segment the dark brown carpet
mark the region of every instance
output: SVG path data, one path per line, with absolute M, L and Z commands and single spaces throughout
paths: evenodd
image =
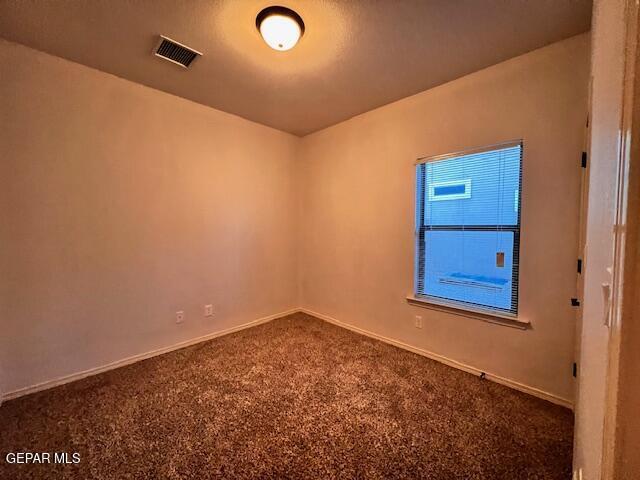
M 570 411 L 438 363 L 298 313 L 270 323 L 4 404 L 0 409 L 0 478 L 164 479 L 251 478 L 349 478 L 496 479 L 570 479 L 573 417 Z M 8 465 L 4 455 L 15 451 L 81 453 L 79 465 Z

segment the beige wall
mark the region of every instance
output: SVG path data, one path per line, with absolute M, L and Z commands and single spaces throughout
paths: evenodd
M 569 300 L 575 295 L 580 176 L 579 162 L 584 140 L 587 99 L 589 58 L 588 35 L 581 35 L 508 61 L 362 115 L 304 138 L 301 147 L 300 262 L 301 306 L 347 323 L 541 390 L 565 400 L 572 400 L 575 316 Z M 517 139 L 524 139 L 520 308 L 520 317 L 531 322 L 532 329 L 524 331 L 408 305 L 405 298 L 413 290 L 414 240 L 414 163 L 417 158 Z M 423 330 L 413 328 L 413 315 L 423 315 Z
M 4 393 L 291 309 L 296 306 L 294 215 L 296 137 L 18 45 L 0 41 L 0 153 L 0 272 L 0 388 Z M 215 318 L 204 318 L 202 308 L 209 302 L 215 306 Z M 175 311 L 186 311 L 186 323 L 175 325 Z
M 582 35 L 487 69 L 360 116 L 301 139 L 21 46 L 0 41 L 0 62 L 6 66 L 0 86 L 0 183 L 0 270 L 0 387 L 5 393 L 301 306 L 543 391 L 570 401 L 575 315 L 568 301 L 574 295 L 580 155 L 586 111 L 588 36 Z M 414 167 L 415 158 L 490 144 L 523 137 L 524 147 L 520 316 L 531 321 L 534 328 L 524 331 L 410 306 L 405 301 L 413 285 Z M 202 317 L 205 303 L 215 304 L 215 318 Z M 186 323 L 175 325 L 175 311 L 186 311 Z M 422 331 L 412 327 L 416 313 L 425 319 Z

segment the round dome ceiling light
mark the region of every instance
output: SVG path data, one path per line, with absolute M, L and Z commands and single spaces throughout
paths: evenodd
M 280 6 L 271 6 L 260 11 L 256 18 L 256 25 L 258 30 L 266 43 L 272 48 L 279 51 L 287 51 L 294 47 L 304 33 L 305 27 L 302 18 L 294 11 L 288 8 Z

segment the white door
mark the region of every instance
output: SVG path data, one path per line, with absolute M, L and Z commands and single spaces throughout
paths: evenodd
M 616 221 L 623 107 L 623 92 L 625 61 L 625 49 L 626 7 L 634 0 L 595 0 L 592 30 L 592 76 L 590 134 L 588 161 L 589 190 L 584 261 L 584 296 L 582 300 L 582 327 L 578 373 L 578 395 L 576 403 L 576 416 L 574 466 L 584 480 L 597 480 L 601 478 L 605 411 L 609 354 L 610 293 L 613 283 L 614 246 L 615 242 L 614 228 Z

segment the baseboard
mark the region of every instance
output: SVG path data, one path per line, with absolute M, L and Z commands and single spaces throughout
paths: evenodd
M 193 345 L 255 326 L 298 312 L 304 313 L 338 326 L 381 341 L 475 375 L 479 376 L 484 373 L 486 379 L 568 408 L 573 409 L 572 401 L 534 387 L 488 372 L 484 372 L 477 368 L 455 360 L 405 343 L 352 325 L 323 314 L 304 308 L 297 308 L 264 317 L 237 326 L 222 330 L 164 347 L 115 361 L 111 363 L 8 392 L 0 398 L 0 404 L 4 401 L 17 398 L 26 395 L 51 388 L 105 372 L 146 359 Z
M 484 373 L 484 378 L 517 390 L 537 397 L 567 408 L 573 409 L 573 401 L 542 390 L 489 372 L 485 372 L 477 368 L 436 353 L 431 352 L 379 334 L 357 327 L 323 314 L 304 308 L 300 308 L 299 311 L 349 330 L 381 341 L 423 356 L 447 365 L 478 376 Z
M 105 372 L 143 360 L 197 344 L 206 341 L 252 327 L 301 311 L 300 309 L 296 308 L 264 317 L 243 324 L 226 329 L 214 332 L 168 346 L 132 356 L 119 360 L 104 365 L 43 382 L 30 386 L 21 388 L 7 393 L 0 398 L 0 404 L 4 401 L 17 398 L 26 395 L 51 388 Z

